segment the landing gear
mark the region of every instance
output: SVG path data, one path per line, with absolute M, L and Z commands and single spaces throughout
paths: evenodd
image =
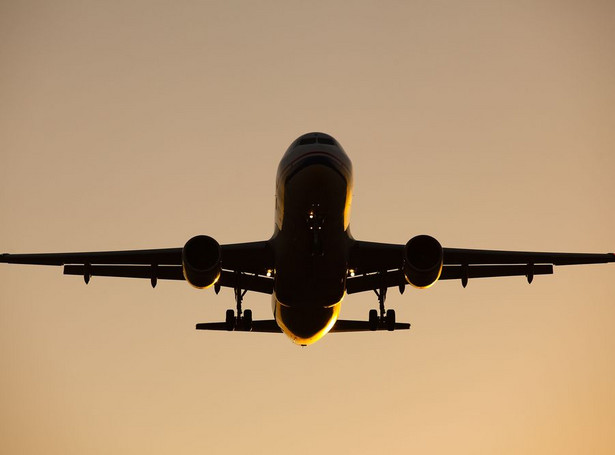
M 369 328 L 371 331 L 375 331 L 378 329 L 379 323 L 379 318 L 378 313 L 376 309 L 373 309 L 369 311 Z
M 252 312 L 249 308 L 244 311 L 243 318 L 243 330 L 246 331 L 251 331 L 252 327 Z
M 387 292 L 387 287 L 383 287 L 378 290 L 374 290 L 378 298 L 379 304 L 379 310 L 373 309 L 369 311 L 369 329 L 373 331 L 385 329 L 389 331 L 394 331 L 396 326 L 396 317 L 395 310 L 385 310 L 385 304 Z
M 389 331 L 393 331 L 395 330 L 395 326 L 396 320 L 395 310 L 391 309 L 386 311 L 385 322 L 387 330 Z
M 225 320 L 226 328 L 229 331 L 233 331 L 235 327 L 236 320 L 235 318 L 234 311 L 235 310 L 230 309 L 226 310 L 226 316 Z
M 252 312 L 249 308 L 242 312 L 242 302 L 247 290 L 243 290 L 238 287 L 234 289 L 237 312 L 237 316 L 235 316 L 234 310 L 230 309 L 226 310 L 226 316 L 225 321 L 227 331 L 232 331 L 236 330 L 241 331 L 252 331 Z M 237 278 L 237 283 L 239 283 L 239 277 L 240 273 L 239 272 Z

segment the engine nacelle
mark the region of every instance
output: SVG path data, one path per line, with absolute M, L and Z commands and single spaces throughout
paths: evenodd
M 434 284 L 440 276 L 442 270 L 443 260 L 443 250 L 441 244 L 433 237 L 426 235 L 420 235 L 414 237 L 407 242 L 404 249 L 404 264 L 403 269 L 407 282 L 417 288 L 426 288 Z
M 199 235 L 192 238 L 186 243 L 182 251 L 182 256 L 183 274 L 186 280 L 193 286 L 200 289 L 209 287 L 215 284 L 219 278 L 221 273 L 221 249 L 219 243 L 211 237 L 203 235 Z

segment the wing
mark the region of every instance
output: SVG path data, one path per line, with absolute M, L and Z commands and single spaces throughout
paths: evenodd
M 465 288 L 469 279 L 510 276 L 525 276 L 531 284 L 534 275 L 553 274 L 553 266 L 608 263 L 615 262 L 615 254 L 611 253 L 596 254 L 584 253 L 565 253 L 531 252 L 442 248 L 443 257 L 442 270 L 439 280 L 459 279 Z M 350 264 L 356 275 L 347 279 L 347 290 L 348 294 L 372 290 L 377 290 L 390 287 L 398 287 L 402 290 L 407 283 L 403 270 L 404 245 L 387 244 L 357 241 L 353 247 Z
M 163 249 L 67 253 L 19 254 L 1 254 L 0 263 L 27 264 L 36 265 L 63 266 L 65 275 L 81 275 L 87 284 L 92 276 L 99 276 L 150 279 L 152 286 L 156 286 L 158 280 L 184 280 L 182 261 L 182 248 L 169 248 Z M 273 293 L 273 279 L 266 276 L 267 270 L 272 268 L 273 261 L 268 241 L 221 245 L 221 261 L 222 271 L 217 285 L 269 294 Z

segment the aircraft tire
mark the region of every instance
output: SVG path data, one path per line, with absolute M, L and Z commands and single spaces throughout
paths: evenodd
M 252 312 L 250 309 L 246 309 L 243 313 L 243 329 L 246 331 L 251 331 L 252 327 Z
M 395 310 L 391 309 L 387 310 L 385 318 L 386 318 L 386 326 L 388 331 L 393 331 L 395 330 L 395 326 L 396 320 Z
M 226 319 L 225 317 L 226 329 L 229 331 L 233 331 L 235 327 L 235 319 L 234 310 L 230 309 L 229 309 L 227 310 L 226 311 Z
M 369 324 L 369 328 L 372 332 L 377 330 L 379 321 L 378 314 L 377 310 L 373 309 L 369 311 L 369 320 L 368 318 Z

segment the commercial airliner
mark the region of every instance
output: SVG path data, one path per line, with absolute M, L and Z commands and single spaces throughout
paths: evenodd
M 149 279 L 154 288 L 159 280 L 184 280 L 198 288 L 213 288 L 217 294 L 222 286 L 234 289 L 236 308 L 227 310 L 224 322 L 197 323 L 196 329 L 259 332 L 283 332 L 296 344 L 311 345 L 329 332 L 347 332 L 410 329 L 410 324 L 397 322 L 394 310 L 385 308 L 387 289 L 396 286 L 403 293 L 407 284 L 421 289 L 430 287 L 439 280 L 459 280 L 464 288 L 472 278 L 525 276 L 530 284 L 536 275 L 553 274 L 553 266 L 615 262 L 615 254 L 523 252 L 446 248 L 430 235 L 416 235 L 404 245 L 354 240 L 349 228 L 353 181 L 352 164 L 342 147 L 332 136 L 322 133 L 308 133 L 295 140 L 283 156 L 277 171 L 274 232 L 270 239 L 256 242 L 221 245 L 210 236 L 198 235 L 188 240 L 182 248 L 74 253 L 2 254 L 0 262 L 9 263 L 64 266 L 64 274 L 83 276 L 86 285 L 93 275 Z M 338 320 L 342 301 L 346 294 L 375 291 L 379 309 L 371 309 L 367 321 Z M 241 308 L 246 291 L 258 292 L 272 295 L 273 320 L 253 320 L 251 310 Z

